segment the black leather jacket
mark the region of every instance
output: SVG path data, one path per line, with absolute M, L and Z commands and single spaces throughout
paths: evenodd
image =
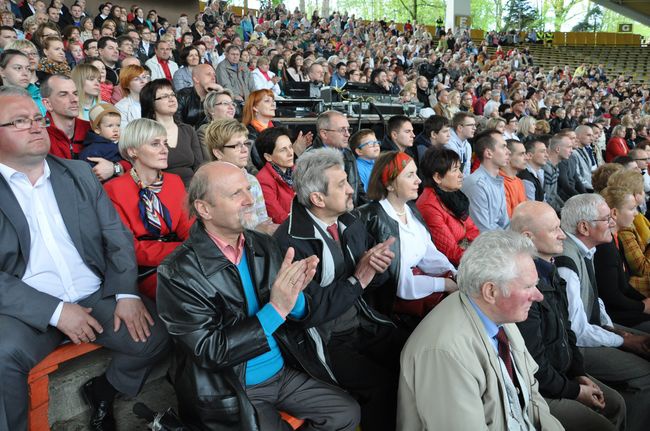
M 575 377 L 585 375 L 582 355 L 576 345 L 576 337 L 570 327 L 570 322 L 568 316 L 568 300 L 566 294 L 566 283 L 559 275 L 554 264 L 536 258 L 535 262 L 539 277 L 538 288 L 545 298 L 540 302 L 534 302 L 530 308 L 527 320 L 517 323 L 519 329 L 529 351 L 537 363 L 539 368 L 535 376 L 538 380 L 540 393 L 545 397 L 556 399 L 562 398 L 576 399 L 580 389 Z
M 392 321 L 369 307 L 364 298 L 368 292 L 384 284 L 387 279 L 387 274 L 377 274 L 370 285 L 363 290 L 356 279 L 350 279 L 354 272 L 356 265 L 366 251 L 374 245 L 374 241 L 367 233 L 364 226 L 354 215 L 347 213 L 340 216 L 339 221 L 347 227 L 340 235 L 340 242 L 344 253 L 343 264 L 334 268 L 326 263 L 325 254 L 332 255 L 325 242 L 316 235 L 315 223 L 303 205 L 294 198 L 289 218 L 277 229 L 274 235 L 283 251 L 293 246 L 295 253 L 295 259 L 302 259 L 316 254 L 320 259 L 313 281 L 305 289 L 313 300 L 315 320 L 326 322 L 319 327 L 326 340 L 336 328 L 333 320 L 355 306 L 360 326 L 371 327 L 377 325 L 393 325 Z M 331 280 L 328 284 L 325 280 Z
M 259 320 L 254 316 L 247 316 L 246 300 L 237 268 L 223 254 L 206 233 L 202 225 L 198 222 L 192 226 L 188 239 L 163 261 L 159 268 L 157 295 L 158 312 L 175 344 L 175 352 L 170 372 L 172 382 L 178 395 L 180 415 L 184 422 L 193 429 L 258 431 L 254 409 L 245 392 L 245 373 L 247 361 L 269 350 L 267 340 Z M 311 338 L 306 328 L 318 323 L 311 319 L 312 299 L 305 294 L 307 313 L 299 322 L 290 318 L 274 333 L 286 365 L 306 372 L 313 377 L 333 384 L 332 374 L 324 358 L 315 354 L 317 345 L 324 346 L 320 338 Z M 271 288 L 283 258 L 275 241 L 266 235 L 247 230 L 244 234 L 246 255 L 260 307 L 269 301 Z
M 199 96 L 194 87 L 187 87 L 177 92 L 178 109 L 176 113 L 176 117 L 180 122 L 188 124 L 197 129 L 203 124 L 207 122 L 207 118 L 204 111 L 203 104 Z
M 378 243 L 383 242 L 391 237 L 395 237 L 396 241 L 390 248 L 396 254 L 387 271 L 389 278 L 385 285 L 381 288 L 375 290 L 375 294 L 370 297 L 367 296 L 368 302 L 380 312 L 388 315 L 392 315 L 393 306 L 396 296 L 398 282 L 400 275 L 400 248 L 399 223 L 389 216 L 378 201 L 373 201 L 360 207 L 356 211 L 361 221 L 365 226 L 367 231 Z M 425 226 L 427 225 L 416 206 L 413 200 L 407 203 L 407 204 L 417 220 Z

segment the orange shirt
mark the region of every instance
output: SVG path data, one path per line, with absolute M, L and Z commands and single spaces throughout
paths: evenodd
M 504 184 L 508 216 L 512 217 L 513 209 L 522 202 L 526 201 L 527 199 L 525 191 L 525 187 L 522 180 L 516 176 L 510 177 L 504 171 L 500 170 L 499 173 L 504 179 Z

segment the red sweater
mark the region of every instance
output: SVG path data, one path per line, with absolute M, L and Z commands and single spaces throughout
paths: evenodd
M 416 205 L 423 217 L 431 234 L 434 244 L 449 260 L 453 265 L 458 266 L 464 251 L 458 244 L 462 239 L 466 239 L 470 242 L 474 240 L 480 233 L 477 227 L 469 216 L 464 222 L 454 216 L 442 203 L 434 191 L 432 187 L 425 187 L 422 194 L 416 201 Z
M 47 129 L 51 144 L 50 149 L 50 154 L 67 159 L 71 159 L 75 156 L 80 153 L 83 148 L 83 143 L 90 128 L 90 122 L 77 118 L 75 120 L 74 136 L 71 140 L 64 132 L 55 125 L 54 121 L 49 112 L 46 115 L 50 122 L 50 124 Z
M 279 175 L 268 162 L 267 162 L 258 173 L 256 178 L 258 179 L 262 190 L 268 214 L 275 224 L 282 224 L 288 217 L 291 210 L 291 206 L 295 193 L 292 187 L 287 184 Z
M 628 154 L 629 150 L 625 139 L 620 137 L 611 137 L 607 143 L 606 148 L 605 161 L 608 163 L 618 156 L 623 156 Z
M 139 237 L 151 235 L 146 229 L 140 217 L 138 206 L 139 202 L 139 188 L 128 173 L 107 182 L 104 186 L 109 197 L 113 203 L 122 221 L 134 236 L 135 253 L 138 266 L 158 266 L 166 256 L 172 252 L 182 242 L 165 242 L 154 240 L 138 240 Z M 169 211 L 172 222 L 171 231 L 163 222 L 162 234 L 166 235 L 173 232 L 182 240 L 187 239 L 192 222 L 184 206 L 186 193 L 183 183 L 179 176 L 165 172 L 163 179 L 163 187 L 157 196 Z M 156 275 L 155 272 L 140 282 L 139 287 L 140 291 L 155 300 L 156 292 Z

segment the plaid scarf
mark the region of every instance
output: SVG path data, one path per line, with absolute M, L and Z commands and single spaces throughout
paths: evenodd
M 168 210 L 159 199 L 157 195 L 161 190 L 163 185 L 163 176 L 162 171 L 155 182 L 147 186 L 140 180 L 134 168 L 129 171 L 131 176 L 139 188 L 139 193 L 140 201 L 138 205 L 140 216 L 146 229 L 153 237 L 157 238 L 161 237 L 162 226 L 161 221 L 161 216 L 169 231 L 172 227 L 171 216 Z

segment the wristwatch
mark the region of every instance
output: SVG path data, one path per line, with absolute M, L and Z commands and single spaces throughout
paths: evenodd
M 123 170 L 122 166 L 117 162 L 116 161 L 113 165 L 113 172 L 114 176 L 118 176 L 122 174 Z

